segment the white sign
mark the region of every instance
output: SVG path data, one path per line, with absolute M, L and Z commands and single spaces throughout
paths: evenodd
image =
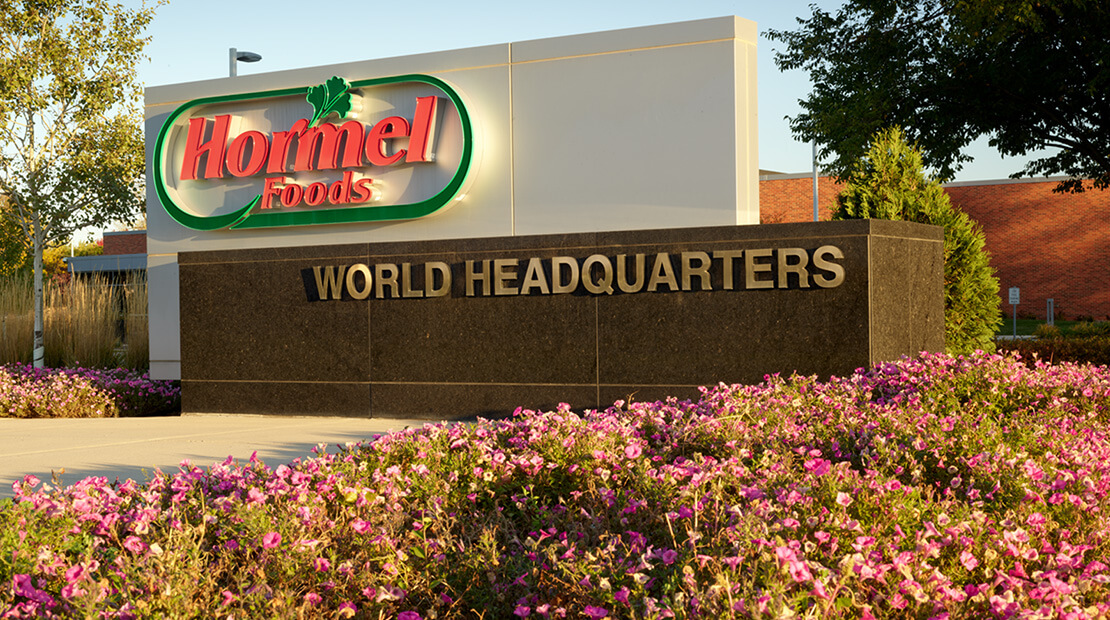
M 1016 305 L 1020 304 L 1020 291 L 1019 287 L 1010 287 L 1009 290 L 1009 303 L 1012 305 Z

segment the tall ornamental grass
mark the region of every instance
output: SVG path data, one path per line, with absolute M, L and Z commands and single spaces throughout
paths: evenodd
M 51 367 L 79 367 L 104 368 L 117 366 L 116 349 L 119 340 L 117 324 L 120 308 L 116 292 L 108 282 L 102 278 L 86 279 L 81 278 L 62 284 L 52 282 L 44 288 L 45 321 L 44 326 L 45 365 Z
M 149 351 L 146 301 L 147 293 L 145 277 L 133 275 L 119 287 L 102 278 L 81 278 L 66 282 L 48 281 L 44 283 L 44 364 L 49 367 L 111 368 L 122 364 L 129 368 L 144 370 L 149 367 Z M 33 341 L 33 297 L 32 280 L 28 275 L 19 274 L 0 280 L 0 364 L 31 363 Z M 120 337 L 120 323 L 123 327 L 123 342 Z
M 128 368 L 137 369 L 148 369 L 150 364 L 149 353 L 148 289 L 146 279 L 144 274 L 133 274 L 126 280 L 122 290 L 123 300 L 123 316 L 124 338 L 123 365 Z
M 1107 618 L 1110 610 L 1110 367 L 1026 364 L 1015 358 L 978 353 L 968 357 L 927 354 L 828 380 L 772 377 L 759 386 L 717 386 L 694 402 L 619 403 L 603 412 L 520 411 L 509 420 L 417 428 L 272 468 L 255 459 L 200 468 L 184 461 L 177 473 L 158 473 L 147 483 L 90 478 L 61 490 L 30 477 L 15 485 L 16 502 L 0 508 L 0 607 L 9 617 L 460 618 L 813 618 L 858 619 Z
M 0 279 L 0 364 L 15 363 L 30 363 L 32 359 L 33 336 L 34 332 L 32 283 L 29 275 L 18 273 Z

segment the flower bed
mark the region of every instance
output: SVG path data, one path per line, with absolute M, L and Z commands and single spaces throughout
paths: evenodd
M 519 412 L 511 420 L 425 426 L 273 468 L 255 460 L 157 474 L 148 484 L 88 479 L 58 491 L 29 478 L 16 485 L 17 501 L 0 509 L 0 602 L 10 616 L 339 617 L 454 618 L 752 617 L 889 618 L 1100 618 L 1110 614 L 1110 525 L 1110 368 L 1068 365 L 1028 367 L 1013 357 L 978 354 L 966 359 L 934 354 L 875 367 L 841 379 L 773 378 L 760 385 L 707 389 L 699 402 L 620 403 L 605 412 Z
M 148 374 L 129 369 L 46 368 L 36 369 L 31 364 L 10 364 L 0 368 L 0 417 L 126 417 L 156 415 L 177 411 L 180 407 L 180 387 L 176 382 L 152 380 Z

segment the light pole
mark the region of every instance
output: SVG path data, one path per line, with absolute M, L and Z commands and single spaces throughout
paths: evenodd
M 246 62 L 250 63 L 260 61 L 262 57 L 259 54 L 247 51 L 240 51 L 235 48 L 229 48 L 229 77 L 237 77 L 237 62 Z
M 814 140 L 812 145 L 813 157 L 813 188 L 812 192 L 813 206 L 813 221 L 819 221 L 819 211 L 818 190 L 819 186 L 818 181 L 818 168 L 817 159 L 818 153 L 816 140 Z

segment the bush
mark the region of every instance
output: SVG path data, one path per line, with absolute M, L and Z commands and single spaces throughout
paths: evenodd
M 1061 329 L 1055 325 L 1051 325 L 1045 323 L 1037 325 L 1033 335 L 1038 338 L 1057 338 L 1062 337 Z
M 1066 336 L 1076 338 L 1084 338 L 1102 336 L 1110 336 L 1110 322 L 1098 322 L 1084 321 L 1071 326 Z
M 997 340 L 998 349 L 1016 353 L 1028 360 L 1039 359 L 1050 363 L 1057 362 L 1089 363 L 1099 365 L 1110 365 L 1110 336 L 1093 336 L 1083 337 L 1066 336 L 1062 337 L 1010 340 Z
M 968 357 L 927 354 L 821 382 L 809 377 L 773 378 L 758 386 L 722 386 L 706 390 L 699 402 L 618 403 L 604 412 L 520 412 L 510 420 L 424 426 L 272 468 L 258 461 L 219 463 L 205 470 L 184 461 L 177 473 L 156 472 L 148 484 L 91 478 L 57 490 L 29 476 L 15 486 L 16 503 L 0 504 L 0 603 L 17 617 L 456 618 L 904 618 L 1105 618 L 1110 612 L 1110 530 L 1105 517 L 1110 510 L 1110 368 L 1022 363 L 1019 359 L 981 353 Z
M 875 219 L 904 220 L 944 227 L 945 345 L 950 354 L 967 354 L 978 349 L 994 351 L 994 334 L 1001 323 L 999 285 L 989 264 L 989 255 L 984 248 L 985 238 L 979 226 L 965 213 L 954 207 L 938 181 L 925 179 L 920 153 L 905 142 L 899 129 L 893 128 L 878 132 L 864 157 L 857 163 L 838 199 L 838 206 L 832 219 Z

